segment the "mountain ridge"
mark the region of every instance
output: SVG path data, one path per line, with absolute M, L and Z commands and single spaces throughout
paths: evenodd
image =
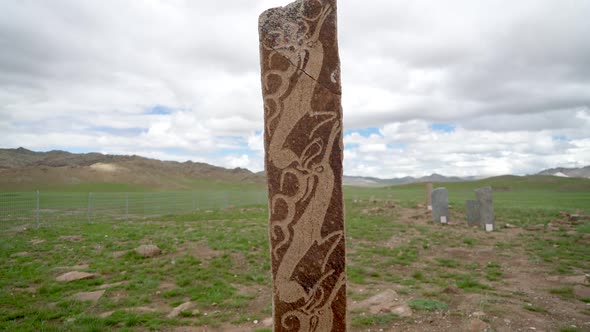
M 550 175 L 563 177 L 584 178 L 590 178 L 590 165 L 585 167 L 573 168 L 568 168 L 560 167 L 547 169 L 535 174 L 538 175 Z
M 32 189 L 40 187 L 73 186 L 86 183 L 123 183 L 142 188 L 177 190 L 191 189 L 197 181 L 204 180 L 210 180 L 218 182 L 224 182 L 258 184 L 264 183 L 264 178 L 246 169 L 240 168 L 229 169 L 198 162 L 191 162 L 164 161 L 133 155 L 113 155 L 97 153 L 74 153 L 58 150 L 54 150 L 46 152 L 36 152 L 21 147 L 17 149 L 0 149 L 0 189 Z
M 44 152 L 36 152 L 20 147 L 16 149 L 0 149 L 0 190 L 19 188 L 32 189 L 44 184 L 51 186 L 73 186 L 85 183 L 124 183 L 139 187 L 178 190 L 190 189 L 197 182 L 203 180 L 260 185 L 265 184 L 265 171 L 255 172 L 242 168 L 229 169 L 200 162 L 187 161 L 183 162 L 158 160 L 134 155 L 115 155 L 92 152 L 88 153 L 75 153 L 59 150 Z M 482 179 L 478 177 L 464 177 L 448 176 L 435 173 L 427 176 L 417 177 L 410 176 L 385 179 L 374 177 L 352 176 L 344 175 L 343 184 L 353 186 L 376 187 L 428 182 L 461 182 Z M 590 178 L 590 166 L 579 168 L 554 168 L 543 170 L 535 175 Z

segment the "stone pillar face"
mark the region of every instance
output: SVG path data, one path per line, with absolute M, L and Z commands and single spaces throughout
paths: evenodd
M 260 16 L 259 26 L 265 125 L 265 165 L 269 194 L 269 214 L 273 287 L 273 307 L 274 331 L 346 331 L 346 300 L 345 245 L 342 187 L 342 163 L 343 155 L 340 69 L 336 25 L 336 0 L 299 0 L 281 8 L 269 9 Z
M 431 183 L 427 183 L 426 186 L 426 207 L 429 211 L 432 210 L 431 191 L 432 193 L 433 188 L 433 184 Z
M 491 226 L 485 226 L 488 225 L 492 225 L 491 228 L 494 229 L 495 227 L 495 219 L 493 206 L 492 195 L 493 191 L 491 187 L 483 187 L 475 190 L 476 198 L 479 204 L 480 216 L 481 223 L 486 229 Z
M 449 222 L 448 195 L 448 192 L 446 188 L 436 188 L 431 192 L 432 208 L 432 212 L 433 222 L 438 223 L 445 224 Z
M 466 211 L 467 221 L 469 226 L 480 226 L 481 224 L 479 202 L 475 200 L 467 200 L 466 203 Z

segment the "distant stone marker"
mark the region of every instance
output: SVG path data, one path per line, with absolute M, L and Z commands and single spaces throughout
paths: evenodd
M 481 223 L 486 230 L 487 231 L 493 231 L 495 228 L 495 219 L 493 205 L 492 196 L 492 192 L 493 192 L 491 187 L 483 187 L 475 190 L 476 198 L 479 204 L 480 216 Z
M 480 212 L 479 203 L 477 200 L 467 200 L 466 203 L 466 211 L 467 221 L 469 226 L 480 226 L 481 224 Z
M 259 25 L 262 78 L 265 119 L 265 167 L 268 181 L 273 294 L 274 331 L 346 331 L 346 300 L 345 245 L 342 188 L 342 119 L 340 73 L 336 26 L 336 0 L 298 0 L 285 7 L 269 9 L 260 16 Z
M 431 191 L 432 193 L 433 188 L 433 184 L 431 183 L 427 183 L 426 186 L 426 206 L 429 211 L 432 210 Z
M 432 215 L 434 223 L 440 223 L 445 224 L 449 222 L 448 196 L 448 192 L 446 188 L 436 188 L 431 192 L 432 210 Z

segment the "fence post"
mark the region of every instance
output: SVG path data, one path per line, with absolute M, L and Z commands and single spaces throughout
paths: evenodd
M 125 198 L 126 199 L 125 212 L 125 220 L 128 221 L 129 205 L 129 196 L 127 192 Z
M 88 223 L 92 222 L 91 221 L 92 213 L 92 194 L 93 193 L 89 192 L 88 199 Z
M 192 191 L 192 211 L 195 211 L 196 210 L 196 206 L 195 193 L 196 192 Z
M 171 194 L 172 198 L 171 196 L 171 214 L 174 214 L 176 205 L 175 193 L 173 191 Z
M 39 228 L 40 220 L 40 194 L 38 189 L 36 192 L 36 222 L 37 228 Z

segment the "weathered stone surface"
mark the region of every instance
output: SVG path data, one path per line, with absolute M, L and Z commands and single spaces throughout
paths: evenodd
M 580 275 L 578 276 L 565 276 L 560 278 L 560 282 L 564 283 L 573 284 L 589 284 L 589 277 L 586 275 Z
M 123 251 L 116 251 L 112 253 L 112 257 L 114 258 L 118 258 L 122 257 L 128 253 L 130 251 L 125 250 Z
M 459 294 L 461 292 L 459 288 L 453 285 L 448 285 L 442 292 L 442 293 L 447 294 Z
M 94 278 L 97 274 L 76 271 L 72 271 L 61 275 L 56 278 L 56 281 L 65 282 L 73 281 L 78 280 Z
M 388 289 L 371 297 L 360 302 L 355 303 L 351 304 L 351 310 L 368 310 L 370 313 L 375 314 L 382 312 L 390 312 L 391 308 L 398 304 L 400 300 L 399 295 L 393 289 Z
M 190 302 L 187 302 L 183 303 L 174 308 L 166 317 L 170 319 L 170 318 L 174 318 L 179 316 L 182 311 L 186 311 L 190 309 L 194 306 L 194 303 Z
M 129 281 L 122 281 L 118 282 L 106 284 L 103 284 L 97 287 L 100 289 L 108 289 L 108 288 L 120 286 L 129 284 Z
M 80 235 L 71 235 L 67 236 L 61 236 L 60 235 L 59 240 L 63 241 L 76 242 L 80 242 L 84 240 L 84 238 Z
M 465 329 L 464 331 L 473 332 L 481 332 L 486 331 L 487 327 L 488 329 L 488 324 L 478 318 L 477 318 L 469 320 L 466 324 Z
M 158 247 L 154 245 L 141 245 L 135 249 L 135 252 L 140 255 L 144 257 L 153 257 L 158 255 L 161 254 L 161 249 Z
M 404 303 L 392 307 L 390 311 L 390 312 L 394 314 L 396 314 L 401 317 L 409 317 L 413 316 L 413 311 L 408 304 Z
M 431 191 L 432 193 L 433 188 L 433 184 L 431 183 L 426 183 L 426 206 L 428 210 L 432 210 Z
M 446 188 L 436 188 L 431 192 L 432 210 L 432 215 L 434 223 L 440 223 L 444 224 L 449 222 L 448 197 L 448 192 Z
M 410 317 L 414 314 L 408 304 L 402 302 L 398 294 L 393 289 L 388 289 L 369 298 L 360 302 L 355 302 L 350 305 L 350 310 L 355 310 L 366 311 L 371 314 L 395 313 L 401 317 Z
M 273 326 L 273 318 L 271 317 L 269 317 L 267 318 L 262 321 L 262 325 L 266 327 L 270 327 Z
M 72 298 L 73 298 L 80 301 L 85 301 L 98 302 L 100 298 L 104 295 L 105 291 L 106 290 L 98 290 L 100 291 L 86 292 L 80 292 L 73 295 Z
M 590 287 L 582 285 L 577 285 L 573 287 L 573 292 L 574 296 L 580 299 L 590 299 Z
M 475 190 L 475 194 L 479 205 L 480 216 L 481 226 L 486 227 L 485 225 L 494 225 L 493 227 L 495 230 L 495 221 L 493 205 L 492 196 L 492 187 L 486 187 L 480 188 Z
M 273 280 L 274 331 L 346 331 L 345 245 L 342 190 L 342 160 L 343 156 L 340 70 L 336 26 L 336 0 L 298 0 L 285 7 L 269 9 L 260 16 L 259 27 L 265 122 L 265 168 L 268 180 L 272 270 Z
M 467 221 L 469 226 L 480 226 L 481 224 L 480 214 L 479 207 L 479 202 L 475 200 L 467 200 L 466 203 L 466 213 Z

